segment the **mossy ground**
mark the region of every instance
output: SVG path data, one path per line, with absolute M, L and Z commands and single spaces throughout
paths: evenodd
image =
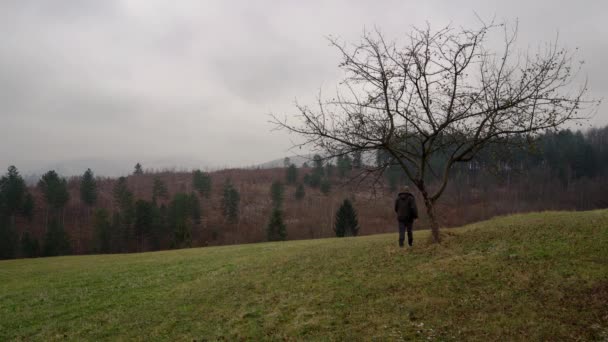
M 396 234 L 177 250 L 142 254 L 77 256 L 5 261 L 0 262 L 0 340 L 93 340 L 380 340 L 522 340 L 608 340 L 608 210 L 587 212 L 549 212 L 503 217 L 447 231 L 441 246 L 428 243 L 428 231 L 415 232 L 415 248 L 402 250 L 397 247 Z

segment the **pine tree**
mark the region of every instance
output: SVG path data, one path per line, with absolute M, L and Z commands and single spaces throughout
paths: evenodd
M 297 167 L 293 164 L 291 164 L 286 170 L 286 183 L 292 185 L 296 183 L 297 181 L 297 171 L 298 173 Z
M 69 237 L 62 224 L 56 219 L 52 219 L 46 234 L 44 244 L 44 256 L 54 256 L 67 255 L 71 253 L 70 241 Z
M 31 195 L 27 192 L 27 188 L 25 182 L 19 173 L 16 167 L 10 166 L 6 175 L 0 178 L 0 259 L 6 259 L 15 257 L 19 240 L 15 225 L 16 216 L 21 214 L 25 216 L 32 215 L 26 211 L 34 209 L 29 207 L 28 196 L 31 201 Z
M 33 218 L 35 207 L 35 203 L 34 198 L 31 194 L 31 193 L 27 192 L 25 198 L 22 209 L 22 215 L 26 218 L 31 222 Z
M 32 237 L 27 231 L 22 234 L 20 243 L 21 249 L 21 256 L 27 258 L 38 257 L 40 254 L 40 247 L 38 239 Z
M 130 242 L 134 241 L 133 223 L 135 214 L 134 194 L 129 190 L 126 177 L 120 177 L 114 186 L 113 190 L 114 204 L 118 211 L 116 212 L 115 219 L 116 219 L 113 223 L 113 238 L 117 243 L 113 245 L 123 251 L 128 251 Z
M 193 187 L 198 191 L 200 195 L 206 198 L 209 198 L 211 194 L 211 188 L 212 184 L 211 180 L 211 176 L 207 173 L 200 170 L 194 170 L 193 173 Z
M 18 241 L 18 236 L 11 223 L 9 217 L 0 212 L 0 259 L 7 259 L 14 258 L 16 252 L 15 247 Z
M 359 231 L 359 227 L 358 223 L 357 214 L 351 202 L 347 198 L 340 207 L 336 213 L 335 220 L 334 230 L 337 237 L 353 236 L 357 236 Z
M 267 226 L 267 235 L 268 241 L 282 241 L 286 239 L 286 226 L 283 221 L 283 211 L 279 208 L 273 208 L 269 222 Z
M 112 224 L 110 220 L 110 215 L 106 209 L 97 209 L 94 213 L 93 221 L 94 233 L 94 246 L 93 248 L 96 253 L 108 253 L 112 251 L 111 247 L 112 237 Z
M 90 221 L 91 219 L 91 215 L 90 213 L 91 209 L 95 204 L 97 200 L 97 186 L 95 178 L 93 173 L 90 168 L 86 170 L 81 178 L 80 187 L 80 195 L 81 201 L 85 204 L 87 213 L 87 220 Z M 78 243 L 77 247 L 80 251 L 81 240 L 82 234 L 81 229 L 82 225 L 79 225 L 77 243 Z
M 45 199 L 50 206 L 55 209 L 62 209 L 66 205 L 69 200 L 69 193 L 67 187 L 67 182 L 65 178 L 61 178 L 55 171 L 51 170 L 43 175 L 38 183 L 38 187 L 39 187 L 43 194 Z
M 59 176 L 55 171 L 51 170 L 44 174 L 38 182 L 38 187 L 41 191 L 48 205 L 47 212 L 47 226 L 48 224 L 50 215 L 50 221 L 59 220 L 56 224 L 63 225 L 63 215 L 57 216 L 62 212 L 70 197 L 67 186 L 67 181 Z
M 27 188 L 25 182 L 15 166 L 9 166 L 7 174 L 0 179 L 0 195 L 2 203 L 0 208 L 7 217 L 11 218 L 11 224 L 14 224 L 15 216 L 22 212 L 27 192 Z
M 152 203 L 157 203 L 157 199 L 161 198 L 164 199 L 168 199 L 169 196 L 167 188 L 164 182 L 157 176 L 155 176 L 153 180 L 152 199 Z
M 136 235 L 138 239 L 139 246 L 139 250 L 142 251 L 144 250 L 144 244 L 146 239 L 149 235 L 153 226 L 154 222 L 155 207 L 153 203 L 143 200 L 138 200 L 135 204 L 135 208 L 134 229 Z
M 347 154 L 343 156 L 339 156 L 338 159 L 338 166 L 337 164 L 338 170 L 338 174 L 340 178 L 343 178 L 351 171 L 352 167 L 352 163 L 350 158 Z
M 139 162 L 135 165 L 133 174 L 136 175 L 143 175 L 144 172 L 141 164 Z
M 239 192 L 235 189 L 230 180 L 227 180 L 224 185 L 223 195 L 222 202 L 222 210 L 223 216 L 227 219 L 229 223 L 234 223 L 238 222 L 240 197 Z
M 302 200 L 305 196 L 305 190 L 303 184 L 299 183 L 297 187 L 295 193 L 295 199 L 299 201 L 300 200 Z
M 168 211 L 168 224 L 173 230 L 173 247 L 178 248 L 187 247 L 191 246 L 192 238 L 192 224 L 191 220 L 193 211 L 192 208 L 191 198 L 189 195 L 182 193 L 177 193 L 169 204 Z
M 91 169 L 87 169 L 83 175 L 81 179 L 80 188 L 80 197 L 83 203 L 89 207 L 95 206 L 97 199 L 97 186 L 95 178 L 93 173 Z
M 201 219 L 202 215 L 200 203 L 199 199 L 195 192 L 191 192 L 190 197 L 191 217 L 195 225 L 196 224 L 201 224 Z
M 114 204 L 118 209 L 121 215 L 123 223 L 130 224 L 132 223 L 134 215 L 134 197 L 133 193 L 129 190 L 126 177 L 120 177 L 114 186 L 113 191 Z
M 328 195 L 330 193 L 331 189 L 331 183 L 329 180 L 329 179 L 324 178 L 321 182 L 320 186 L 320 190 L 324 195 Z
M 310 187 L 316 188 L 320 187 L 323 179 L 322 176 L 322 174 L 313 170 L 313 172 L 305 177 L 305 180 L 307 180 Z
M 282 183 L 278 181 L 274 181 L 271 185 L 270 193 L 271 195 L 272 204 L 274 208 L 281 208 L 283 202 L 284 196 L 284 187 Z

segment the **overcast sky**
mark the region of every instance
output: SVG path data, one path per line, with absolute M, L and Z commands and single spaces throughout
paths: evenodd
M 326 35 L 337 35 L 348 41 L 358 39 L 364 27 L 376 27 L 394 39 L 427 21 L 434 27 L 449 24 L 477 27 L 476 13 L 483 18 L 519 20 L 519 46 L 524 48 L 553 40 L 559 30 L 561 42 L 570 48 L 579 47 L 593 96 L 608 98 L 608 48 L 607 1 L 504 0 L 456 1 L 244 1 L 62 0 L 1 0 L 0 8 L 0 168 L 14 163 L 25 172 L 75 160 L 122 160 L 131 165 L 136 161 L 171 160 L 184 166 L 246 166 L 283 157 L 291 144 L 286 133 L 271 132 L 268 113 L 294 113 L 294 99 L 308 101 L 323 87 L 334 84 L 341 75 L 337 69 L 338 54 L 327 45 Z M 592 124 L 608 125 L 608 108 L 602 104 Z

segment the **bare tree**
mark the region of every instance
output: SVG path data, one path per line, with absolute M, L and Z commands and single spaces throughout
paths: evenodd
M 380 152 L 390 157 L 378 167 L 366 167 L 367 171 L 382 172 L 391 165 L 398 165 L 421 193 L 431 224 L 434 241 L 440 242 L 439 228 L 434 207 L 448 184 L 450 171 L 456 163 L 472 161 L 483 148 L 493 144 L 506 144 L 530 141 L 538 134 L 561 126 L 570 121 L 584 119 L 582 111 L 594 106 L 598 101 L 585 100 L 586 82 L 579 87 L 572 84 L 581 66 L 574 61 L 574 52 L 558 46 L 557 41 L 537 51 L 518 53 L 514 49 L 518 28 L 510 29 L 506 24 L 482 24 L 478 30 L 448 27 L 436 31 L 416 28 L 408 35 L 406 44 L 389 41 L 378 31 L 364 33 L 359 44 L 347 45 L 334 38 L 329 38 L 330 43 L 340 52 L 342 61 L 339 67 L 346 73 L 334 98 L 326 99 L 319 95 L 318 103 L 313 107 L 297 104 L 298 113 L 296 123 L 273 115 L 277 127 L 299 134 L 304 138 L 302 144 L 324 152 L 329 158 L 350 153 Z M 499 50 L 489 49 L 489 34 L 498 33 L 505 39 Z

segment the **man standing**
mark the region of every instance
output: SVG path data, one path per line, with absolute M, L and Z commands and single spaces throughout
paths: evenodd
M 415 199 L 408 186 L 406 186 L 403 192 L 399 193 L 395 203 L 395 211 L 397 215 L 399 227 L 399 245 L 401 248 L 404 246 L 405 232 L 407 229 L 408 241 L 408 245 L 411 247 L 413 243 L 413 236 L 412 232 L 413 226 L 413 221 L 418 218 L 418 213 Z

